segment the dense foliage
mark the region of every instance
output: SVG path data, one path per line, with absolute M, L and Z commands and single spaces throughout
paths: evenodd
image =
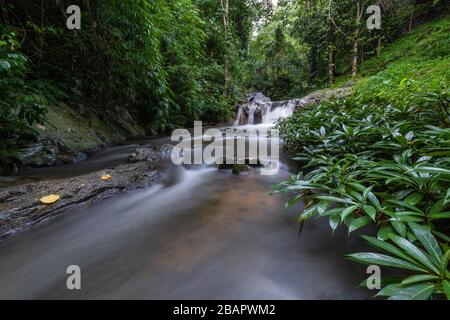
M 367 62 L 367 66 L 378 65 L 378 70 L 385 69 L 357 83 L 354 94 L 351 98 L 322 104 L 316 107 L 300 110 L 292 117 L 278 123 L 284 142 L 291 150 L 299 152 L 296 159 L 303 163 L 303 171 L 278 186 L 277 190 L 295 194 L 287 205 L 292 205 L 303 199 L 306 207 L 300 216 L 301 223 L 315 216 L 328 217 L 333 231 L 341 225 L 345 225 L 350 233 L 374 222 L 379 228 L 377 238 L 365 236 L 366 240 L 384 253 L 359 253 L 348 256 L 359 262 L 409 270 L 411 274 L 405 274 L 405 278 L 395 283 L 390 283 L 378 294 L 397 299 L 426 299 L 433 295 L 445 294 L 450 299 L 450 293 L 448 264 L 450 253 L 449 241 L 450 197 L 450 126 L 449 107 L 450 97 L 448 71 L 450 64 L 450 51 L 441 48 L 442 43 L 448 43 L 449 18 L 420 27 L 412 34 L 396 43 L 377 59 Z M 404 51 L 413 44 L 417 50 Z
M 192 125 L 193 120 L 200 119 L 211 122 L 228 121 L 233 115 L 233 107 L 243 94 L 241 64 L 246 53 L 254 19 L 264 6 L 257 1 L 237 0 L 230 2 L 226 13 L 230 21 L 225 35 L 223 21 L 224 10 L 218 0 L 130 0 L 42 1 L 26 0 L 20 1 L 0 0 L 0 72 L 1 100 L 1 145 L 4 153 L 12 147 L 8 141 L 26 141 L 33 136 L 32 123 L 44 120 L 45 108 L 62 101 L 77 110 L 80 106 L 100 115 L 111 106 L 125 109 L 151 134 L 167 131 L 176 127 Z M 80 30 L 69 30 L 66 26 L 68 5 L 79 5 L 82 14 Z M 228 88 L 224 93 L 225 55 L 229 74 L 226 80 Z
M 247 86 L 264 92 L 274 99 L 296 98 L 326 85 L 333 85 L 339 76 L 346 75 L 340 81 L 349 80 L 351 75 L 355 77 L 365 70 L 359 66 L 370 57 L 379 56 L 391 42 L 409 32 L 416 26 L 431 18 L 445 13 L 446 1 L 422 0 L 379 0 L 375 1 L 359 0 L 280 0 L 277 9 L 260 27 L 257 37 L 251 43 L 249 75 Z M 371 4 L 377 4 L 381 9 L 381 29 L 368 30 L 365 23 L 370 16 L 366 11 Z

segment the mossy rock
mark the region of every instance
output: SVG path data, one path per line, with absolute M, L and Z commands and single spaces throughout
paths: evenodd
M 251 167 L 245 164 L 234 164 L 232 168 L 232 173 L 238 175 L 248 175 L 252 169 Z

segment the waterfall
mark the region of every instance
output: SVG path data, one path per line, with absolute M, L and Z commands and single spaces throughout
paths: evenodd
M 244 107 L 242 106 L 240 106 L 238 112 L 237 117 L 234 123 L 234 126 L 238 126 L 240 123 L 242 116 L 243 118 Z
M 300 99 L 273 102 L 261 93 L 257 93 L 249 96 L 247 104 L 241 105 L 238 110 L 237 117 L 234 123 L 235 126 L 242 124 L 252 125 L 261 123 L 268 124 L 274 123 L 280 119 L 288 117 L 292 115 L 297 107 L 301 105 L 303 101 Z

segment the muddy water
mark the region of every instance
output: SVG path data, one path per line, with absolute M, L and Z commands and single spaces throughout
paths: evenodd
M 366 275 L 363 266 L 344 260 L 344 254 L 361 250 L 361 241 L 355 236 L 349 237 L 342 231 L 332 236 L 326 220 L 314 220 L 307 224 L 302 235 L 298 236 L 297 213 L 301 208 L 284 209 L 285 197 L 270 195 L 271 186 L 292 174 L 287 164 L 282 165 L 282 169 L 276 176 L 262 176 L 258 174 L 242 177 L 212 168 L 185 168 L 166 163 L 162 169 L 163 182 L 148 189 L 130 192 L 102 202 L 83 206 L 66 212 L 42 225 L 0 242 L 0 298 L 80 299 L 84 298 L 189 299 L 366 299 L 371 293 L 356 287 Z M 79 265 L 82 272 L 82 291 L 69 291 L 66 287 L 66 268 L 70 265 Z M 132 150 L 134 146 L 123 146 L 107 156 L 114 159 Z M 83 171 L 94 169 L 84 163 Z M 96 164 L 96 159 L 90 158 L 91 163 Z

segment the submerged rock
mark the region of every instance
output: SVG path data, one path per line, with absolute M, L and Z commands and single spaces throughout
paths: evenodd
M 253 169 L 251 166 L 244 164 L 235 164 L 232 169 L 232 173 L 238 175 L 249 175 Z
M 137 148 L 128 158 L 129 162 L 149 161 L 153 161 L 157 160 L 161 158 L 161 154 L 157 151 L 151 148 L 145 147 L 140 147 L 142 148 Z
M 173 148 L 173 145 L 168 144 L 164 144 L 159 146 L 145 146 L 137 148 L 128 158 L 129 162 L 150 161 L 155 161 L 163 159 L 170 159 Z

